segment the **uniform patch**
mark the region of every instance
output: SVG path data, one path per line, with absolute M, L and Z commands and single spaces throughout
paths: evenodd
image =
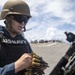
M 26 44 L 26 41 L 24 40 L 16 40 L 6 39 L 2 39 L 2 43 L 14 44 Z

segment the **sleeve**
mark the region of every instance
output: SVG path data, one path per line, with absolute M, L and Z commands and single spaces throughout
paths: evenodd
M 0 66 L 0 75 L 15 75 L 15 68 L 14 63 L 10 63 L 12 64 L 9 64 L 1 68 Z

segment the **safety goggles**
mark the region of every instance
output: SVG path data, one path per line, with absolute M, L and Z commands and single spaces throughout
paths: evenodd
M 26 24 L 27 23 L 29 19 L 28 20 L 27 16 L 17 15 L 13 15 L 13 20 L 18 21 L 16 22 L 20 23 L 24 22 Z

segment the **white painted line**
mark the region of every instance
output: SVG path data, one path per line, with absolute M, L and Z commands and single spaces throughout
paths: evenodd
M 47 45 L 45 44 L 41 45 L 43 44 L 36 46 L 39 47 L 46 47 L 51 46 L 56 44 L 57 43 L 52 43 Z
M 56 44 L 57 43 L 53 43 L 46 46 L 51 46 Z

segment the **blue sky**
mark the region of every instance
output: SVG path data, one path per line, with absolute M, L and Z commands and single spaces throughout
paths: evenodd
M 27 29 L 31 29 L 31 30 L 24 32 L 26 38 L 30 41 L 31 40 L 33 40 L 38 39 L 36 40 L 45 39 L 49 39 L 47 40 L 53 39 L 57 39 L 64 40 L 65 42 L 66 36 L 64 34 L 65 30 L 66 31 L 70 32 L 68 31 L 75 33 L 75 0 L 23 0 L 27 2 L 30 7 L 32 17 L 29 21 L 26 26 Z M 1 11 L 3 4 L 8 0 L 0 0 L 0 11 Z M 4 25 L 2 20 L 1 22 L 0 20 L 0 24 L 3 25 Z

